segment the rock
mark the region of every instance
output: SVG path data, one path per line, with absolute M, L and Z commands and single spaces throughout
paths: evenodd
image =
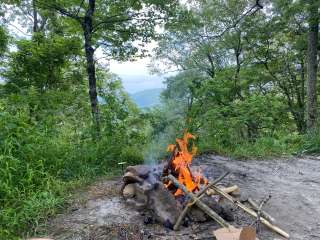
M 136 176 L 139 176 L 141 178 L 146 179 L 151 171 L 152 170 L 151 166 L 147 165 L 137 165 L 133 166 L 130 166 L 126 168 L 125 172 L 127 173 L 129 172 Z
M 136 184 L 133 183 L 125 185 L 125 187 L 123 189 L 122 194 L 125 199 L 132 198 L 135 196 L 135 185 Z
M 161 223 L 166 224 L 166 226 L 173 226 L 177 220 L 182 210 L 178 207 L 177 202 L 175 198 L 172 193 L 171 194 L 165 186 L 164 186 L 162 182 L 158 182 L 158 183 L 154 190 L 149 192 L 149 204 L 148 206 L 150 209 L 154 214 L 157 220 Z
M 136 182 L 142 183 L 144 180 L 140 177 L 131 172 L 126 172 L 123 177 L 123 180 L 125 184 L 134 183 L 138 183 Z
M 148 165 L 139 165 L 135 166 L 128 166 L 123 177 L 124 185 L 122 189 L 122 193 L 127 203 L 135 207 L 139 210 L 148 210 L 152 212 L 156 220 L 164 225 L 169 228 L 172 228 L 179 216 L 181 209 L 178 204 L 174 196 L 164 185 L 160 180 L 160 176 L 161 170 L 164 166 L 156 165 L 152 166 Z

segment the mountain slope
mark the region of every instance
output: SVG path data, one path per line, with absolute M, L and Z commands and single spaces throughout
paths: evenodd
M 149 89 L 130 94 L 130 96 L 135 103 L 141 108 L 151 107 L 156 105 L 160 103 L 160 95 L 163 90 L 164 89 L 158 88 L 154 89 Z

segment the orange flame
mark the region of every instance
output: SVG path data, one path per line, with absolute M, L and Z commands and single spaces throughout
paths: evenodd
M 197 153 L 197 149 L 193 143 L 191 151 L 188 150 L 188 143 L 190 139 L 196 139 L 192 134 L 187 132 L 184 135 L 182 139 L 176 138 L 176 145 L 170 144 L 166 150 L 173 152 L 175 151 L 172 162 L 172 167 L 178 175 L 177 180 L 186 187 L 188 191 L 192 192 L 196 191 L 200 189 L 200 184 L 207 184 L 207 179 L 202 176 L 201 169 L 197 169 L 193 174 L 189 166 L 191 165 L 193 156 Z M 174 193 L 175 197 L 184 193 L 179 189 Z M 165 186 L 169 187 L 172 183 L 169 183 Z M 178 151 L 175 149 L 178 148 Z

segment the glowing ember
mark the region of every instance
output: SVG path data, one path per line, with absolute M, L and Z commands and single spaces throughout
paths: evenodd
M 167 150 L 173 152 L 172 167 L 177 175 L 177 178 L 180 183 L 186 186 L 187 189 L 191 192 L 198 191 L 200 188 L 200 184 L 207 184 L 207 179 L 202 176 L 201 169 L 197 169 L 193 174 L 191 170 L 190 166 L 193 157 L 196 153 L 197 149 L 193 143 L 191 151 L 188 150 L 188 144 L 190 139 L 196 139 L 193 135 L 189 133 L 185 133 L 182 139 L 176 138 L 176 145 L 170 144 Z M 175 197 L 184 193 L 179 189 L 174 193 Z M 169 183 L 165 186 L 169 187 L 172 183 Z

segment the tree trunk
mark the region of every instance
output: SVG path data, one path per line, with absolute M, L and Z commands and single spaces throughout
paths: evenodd
M 237 38 L 237 44 L 235 48 L 234 47 L 234 52 L 236 60 L 236 69 L 234 77 L 234 93 L 235 99 L 237 96 L 241 99 L 243 99 L 242 95 L 241 94 L 241 88 L 239 84 L 240 84 L 240 76 L 241 64 L 240 55 L 242 51 L 241 34 L 241 33 L 239 30 L 237 33 L 238 40 Z
M 303 59 L 301 62 L 301 85 L 300 89 L 301 103 L 302 123 L 301 130 L 302 133 L 305 133 L 306 129 L 305 112 L 305 64 Z
M 36 7 L 35 0 L 32 1 L 33 13 L 33 31 L 34 33 L 38 31 L 38 16 Z
M 319 29 L 318 24 L 319 26 L 318 5 L 318 0 L 311 0 L 309 8 L 309 27 L 308 40 L 307 73 L 308 71 L 307 80 L 307 126 L 308 130 L 312 130 L 315 128 L 317 119 L 317 92 L 316 88 L 317 78 L 317 51 L 318 35 Z
M 100 118 L 99 113 L 97 93 L 96 84 L 95 63 L 94 60 L 94 49 L 92 45 L 93 18 L 93 16 L 95 8 L 95 0 L 89 0 L 89 6 L 84 19 L 82 26 L 84 34 L 85 44 L 85 50 L 87 67 L 87 71 L 89 86 L 89 94 L 93 119 L 97 132 L 98 136 L 100 132 Z

